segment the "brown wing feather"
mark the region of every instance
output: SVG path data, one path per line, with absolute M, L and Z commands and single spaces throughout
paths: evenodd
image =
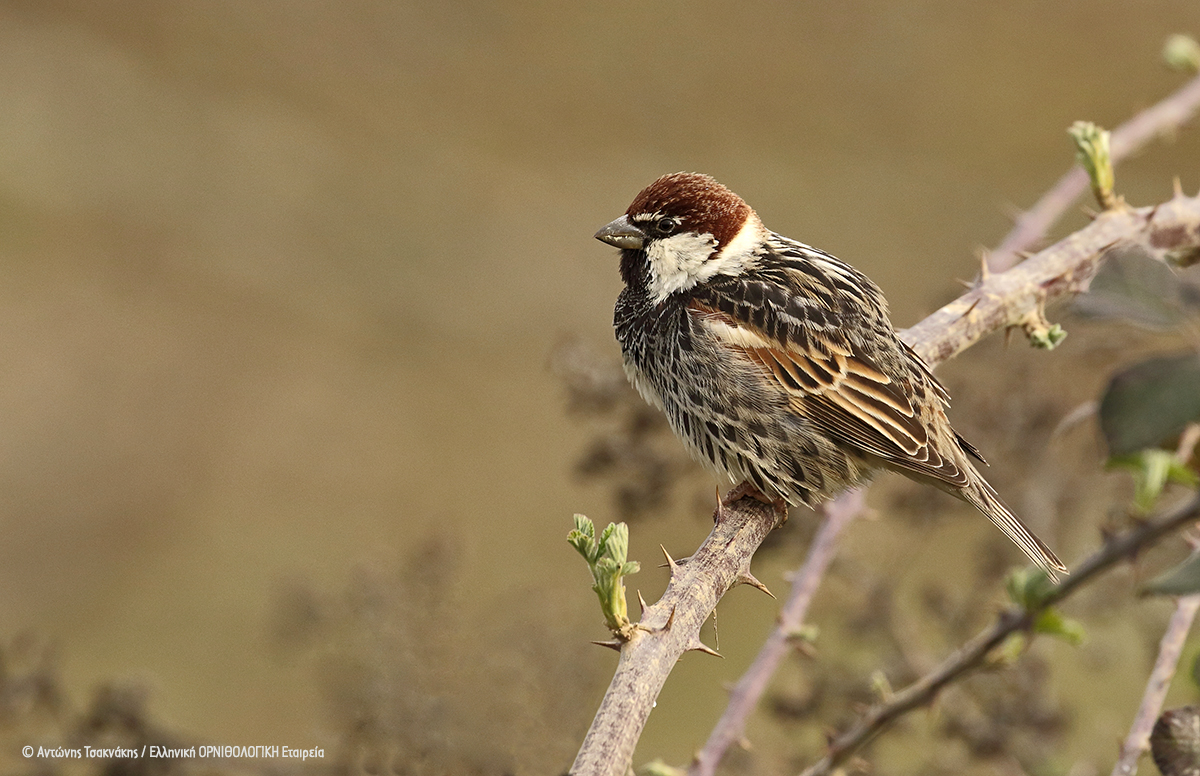
M 754 324 L 735 315 L 736 309 L 716 310 L 694 301 L 691 306 L 718 339 L 760 365 L 787 395 L 798 413 L 828 434 L 896 466 L 961 488 L 967 481 L 967 472 L 931 446 L 927 427 L 909 398 L 883 370 L 846 340 L 815 334 L 802 338 L 791 334 L 782 342 Z

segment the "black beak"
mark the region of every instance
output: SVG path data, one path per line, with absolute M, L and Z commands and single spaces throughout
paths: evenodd
M 643 248 L 646 238 L 646 234 L 630 222 L 629 217 L 624 215 L 605 226 L 595 233 L 594 238 L 613 246 L 621 249 L 638 250 Z

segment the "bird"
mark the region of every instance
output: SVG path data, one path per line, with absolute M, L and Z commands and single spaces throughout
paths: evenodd
M 976 507 L 1052 579 L 1067 569 L 1056 556 L 1004 503 L 971 460 L 986 464 L 980 452 L 953 429 L 946 414 L 950 396 L 920 356 L 898 336 L 890 321 L 887 302 L 880 288 L 863 273 L 828 253 L 769 230 L 743 199 L 708 175 L 683 172 L 664 175 L 639 192 L 624 214 L 594 233 L 595 238 L 620 250 L 620 274 L 624 283 L 614 310 L 614 328 L 628 379 L 646 401 L 660 410 L 691 456 L 738 484 L 725 503 L 746 494 L 768 503 L 814 506 L 870 479 L 879 470 L 891 470 L 940 489 Z

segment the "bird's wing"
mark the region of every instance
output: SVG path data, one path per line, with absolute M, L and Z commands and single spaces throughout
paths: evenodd
M 822 263 L 792 262 L 764 271 L 714 282 L 690 301 L 690 310 L 719 342 L 753 360 L 787 397 L 797 414 L 836 440 L 900 467 L 959 488 L 967 485 L 969 472 L 931 443 L 930 429 L 898 375 L 889 374 L 861 343 L 866 338 L 849 335 L 857 329 L 870 338 L 895 337 L 874 284 L 848 266 L 830 257 Z M 941 402 L 945 393 L 935 381 L 927 387 Z M 846 294 L 859 294 L 859 299 L 846 299 Z M 904 347 L 897 339 L 897 354 Z

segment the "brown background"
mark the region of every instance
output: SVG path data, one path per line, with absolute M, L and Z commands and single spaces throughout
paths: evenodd
M 359 668 L 399 661 L 393 680 L 420 698 L 394 714 L 423 745 L 532 774 L 565 768 L 602 690 L 613 657 L 584 643 L 604 635 L 582 563 L 563 542 L 573 512 L 615 519 L 606 489 L 579 483 L 570 470 L 589 432 L 564 412 L 562 388 L 546 366 L 555 342 L 575 334 L 611 358 L 610 310 L 619 286 L 613 252 L 589 237 L 658 174 L 683 169 L 709 172 L 743 195 L 773 229 L 830 250 L 869 273 L 889 294 L 898 326 L 908 325 L 954 293 L 953 278 L 973 276 L 976 246 L 996 243 L 1008 227 L 1006 204 L 1029 205 L 1072 161 L 1065 127 L 1078 118 L 1113 126 L 1181 83 L 1157 58 L 1167 33 L 1200 31 L 1195 2 L 615 3 L 88 1 L 0 2 L 0 640 L 31 630 L 54 644 L 66 683 L 81 705 L 97 682 L 127 678 L 149 688 L 150 707 L 163 723 L 212 743 L 335 745 L 338 707 L 328 699 L 346 653 Z M 944 370 L 957 398 L 955 420 L 993 459 L 994 478 L 1014 492 L 1023 470 L 1046 460 L 1047 434 L 1075 399 L 1047 400 L 1025 425 L 1005 421 L 1017 391 L 1093 393 L 1116 356 L 1106 350 L 1086 364 L 997 346 Z M 720 609 L 721 663 L 689 655 L 672 678 L 638 755 L 682 762 L 703 739 L 723 704 L 721 682 L 736 678 L 773 620 L 774 604 L 743 588 Z M 946 565 L 991 531 L 984 520 L 925 522 L 895 518 L 880 495 L 881 520 L 855 526 L 846 551 L 885 574 Z M 333 610 L 376 583 L 392 597 L 384 636 L 364 647 L 352 620 L 309 651 L 280 647 L 280 609 L 310 587 Z M 1110 681 L 1062 761 L 1109 746 L 1124 732 L 1163 609 L 1145 605 L 1150 625 L 1106 658 L 1139 667 Z M 1137 204 L 1168 197 L 1173 174 L 1195 191 L 1198 133 L 1190 132 L 1118 170 L 1118 189 Z M 635 525 L 633 555 L 647 566 L 636 582 L 650 595 L 663 586 L 656 545 L 684 554 L 702 537 L 707 516 L 684 500 L 663 520 Z M 1097 515 L 1051 541 L 1073 560 L 1094 543 Z M 774 589 L 803 548 L 793 544 L 759 575 Z M 1094 468 L 1097 454 L 1089 437 L 1078 457 Z M 829 594 L 854 590 L 848 575 Z

